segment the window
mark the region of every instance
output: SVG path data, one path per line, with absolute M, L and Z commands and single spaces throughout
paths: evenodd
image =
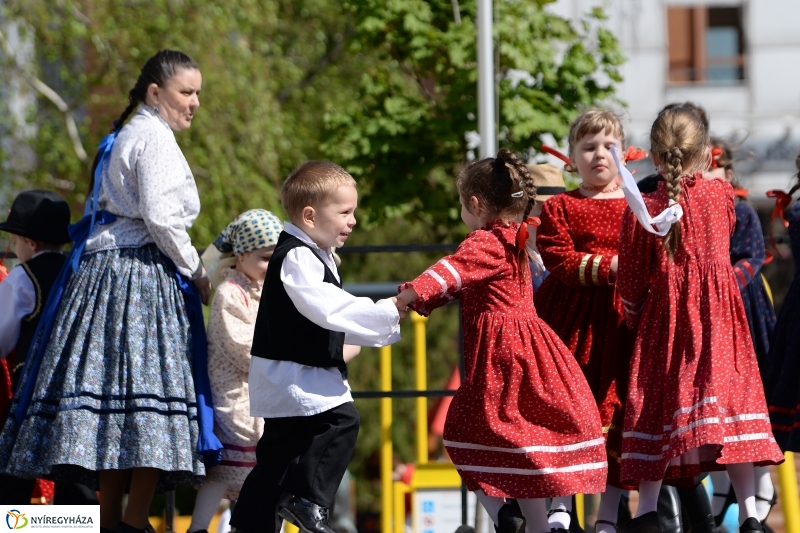
M 675 83 L 702 83 L 725 84 L 736 83 L 744 79 L 744 38 L 742 28 L 742 7 L 692 7 L 672 6 L 667 8 L 668 44 L 669 64 L 668 81 Z

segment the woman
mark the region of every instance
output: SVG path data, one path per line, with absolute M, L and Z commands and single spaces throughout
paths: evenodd
M 195 482 L 205 471 L 198 451 L 198 402 L 192 370 L 193 349 L 189 315 L 178 275 L 192 280 L 204 304 L 208 301 L 211 286 L 187 231 L 199 213 L 200 203 L 193 176 L 172 132 L 188 129 L 198 107 L 202 78 L 197 64 L 182 52 L 162 50 L 148 60 L 129 96 L 129 104 L 115 124 L 110 151 L 101 150 L 95 162 L 99 184 L 89 202 L 100 209 L 77 268 L 67 283 L 49 335 L 43 343 L 38 371 L 25 367 L 33 390 L 29 403 L 10 418 L 0 437 L 0 465 L 9 475 L 76 480 L 101 490 L 101 529 L 131 533 L 141 532 L 148 527 L 148 509 L 156 487 Z M 129 495 L 124 517 L 121 502 L 127 487 Z M 19 390 L 14 402 L 21 402 Z

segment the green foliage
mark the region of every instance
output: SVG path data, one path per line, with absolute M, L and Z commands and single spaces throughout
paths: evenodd
M 378 60 L 365 66 L 359 80 L 359 98 L 325 116 L 328 132 L 322 150 L 344 166 L 360 181 L 362 209 L 367 211 L 367 222 L 379 224 L 402 214 L 423 222 L 433 230 L 432 238 L 451 238 L 451 230 L 459 225 L 456 194 L 453 177 L 468 151 L 466 132 L 477 130 L 475 0 L 459 1 L 462 24 L 454 22 L 452 2 L 412 0 L 351 0 L 344 5 L 351 11 L 357 31 L 350 48 L 369 49 Z M 605 15 L 599 8 L 589 13 L 577 29 L 568 21 L 543 9 L 548 0 L 526 1 L 497 2 L 494 28 L 497 52 L 500 143 L 522 153 L 539 148 L 546 133 L 562 140 L 568 132 L 568 125 L 581 109 L 611 99 L 623 59 L 616 38 L 600 25 Z

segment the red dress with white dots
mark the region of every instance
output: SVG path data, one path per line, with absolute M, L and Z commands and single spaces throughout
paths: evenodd
M 679 202 L 685 215 L 680 219 L 681 239 L 673 258 L 669 256 L 661 238 L 644 230 L 630 211 L 626 211 L 621 234 L 617 286 L 624 303 L 629 324 L 638 328 L 631 365 L 629 388 L 625 411 L 621 472 L 624 480 L 656 480 L 675 477 L 689 477 L 707 471 L 723 469 L 725 464 L 748 462 L 774 465 L 784 459 L 772 435 L 765 398 L 746 316 L 729 255 L 730 238 L 736 223 L 732 186 L 721 180 L 706 180 L 698 175 L 682 178 L 682 191 Z M 659 213 L 669 205 L 664 182 L 656 192 L 644 196 L 650 214 Z
M 526 262 L 524 275 L 518 266 L 516 240 L 519 223 L 497 221 L 469 234 L 453 255 L 443 258 L 413 281 L 399 288 L 413 287 L 420 297 L 410 307 L 424 315 L 456 298 L 461 299 L 464 342 L 465 377 L 453 399 L 446 418 L 443 438 L 447 451 L 470 491 L 481 489 L 491 497 L 538 498 L 600 492 L 604 489 L 607 471 L 600 418 L 591 392 L 575 359 L 560 339 L 537 315 L 533 306 L 531 281 Z
M 537 246 L 549 274 L 533 297 L 540 317 L 556 332 L 574 355 L 588 382 L 598 406 L 606 440 L 606 448 L 609 471 L 608 484 L 622 488 L 637 488 L 629 484 L 622 484 L 619 477 L 623 419 L 623 402 L 626 395 L 628 371 L 634 336 L 624 322 L 624 308 L 615 287 L 615 279 L 610 267 L 613 257 L 618 254 L 619 234 L 627 204 L 624 198 L 597 199 L 584 196 L 577 190 L 554 196 L 545 202 L 537 235 Z

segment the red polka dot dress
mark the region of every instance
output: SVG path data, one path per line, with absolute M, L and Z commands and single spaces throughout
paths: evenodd
M 732 186 L 721 180 L 706 180 L 700 175 L 683 178 L 680 201 L 684 214 L 680 221 L 681 239 L 673 258 L 669 257 L 661 238 L 646 231 L 627 210 L 622 227 L 617 285 L 630 325 L 639 324 L 631 364 L 623 437 L 621 473 L 624 480 L 651 480 L 694 476 L 701 472 L 723 469 L 725 464 L 749 462 L 774 465 L 784 459 L 771 432 L 765 398 L 743 304 L 729 256 L 729 243 L 736 221 Z M 644 196 L 650 213 L 660 213 L 669 204 L 664 182 L 656 192 Z
M 497 221 L 468 235 L 455 254 L 442 259 L 413 281 L 399 288 L 413 287 L 420 297 L 410 307 L 424 315 L 456 298 L 461 300 L 466 376 L 452 400 L 445 422 L 444 440 L 447 451 L 470 491 L 481 489 L 491 497 L 538 498 L 600 492 L 604 489 L 607 470 L 601 424 L 592 394 L 574 358 L 555 333 L 538 317 L 534 308 L 529 274 L 523 275 L 517 264 L 516 236 L 520 224 Z
M 549 274 L 534 296 L 538 314 L 559 336 L 574 355 L 589 384 L 598 407 L 605 436 L 609 471 L 608 484 L 622 488 L 637 488 L 629 484 L 622 484 L 619 478 L 623 419 L 623 403 L 626 393 L 628 369 L 634 336 L 625 324 L 623 304 L 617 293 L 610 262 L 617 253 L 622 220 L 627 204 L 624 198 L 597 199 L 584 196 L 577 190 L 553 196 L 544 205 L 537 234 L 537 246 Z

